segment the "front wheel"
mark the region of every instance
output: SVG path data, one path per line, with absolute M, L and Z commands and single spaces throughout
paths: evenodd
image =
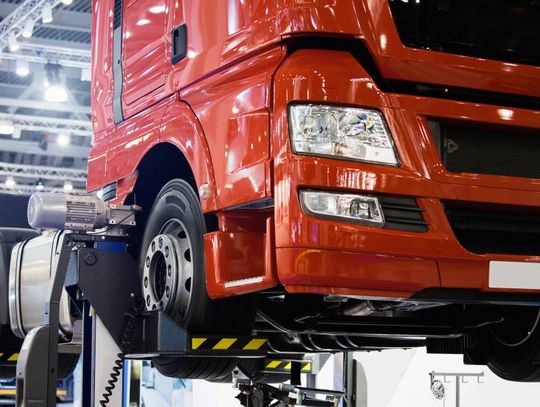
M 147 221 L 142 241 L 140 263 L 140 272 L 143 284 L 143 291 L 147 309 L 152 310 L 160 309 L 191 334 L 238 335 L 250 334 L 255 312 L 250 296 L 241 296 L 228 299 L 212 300 L 207 296 L 205 269 L 203 236 L 206 231 L 198 197 L 192 187 L 185 180 L 176 179 L 166 184 L 157 196 Z M 232 358 L 211 358 L 162 357 L 154 359 L 155 367 L 164 375 L 177 378 L 208 379 L 222 377 L 233 369 L 237 361 Z
M 540 308 L 525 306 L 507 306 L 502 313 L 503 321 L 485 330 L 481 335 L 480 348 L 487 358 L 488 366 L 496 375 L 506 380 L 524 382 L 540 382 Z

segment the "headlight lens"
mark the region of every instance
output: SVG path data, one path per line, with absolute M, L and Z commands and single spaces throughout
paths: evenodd
M 299 193 L 301 205 L 304 211 L 311 216 L 325 218 L 336 219 L 378 227 L 384 227 L 384 218 L 381 206 L 377 198 L 371 196 L 307 190 L 301 190 Z
M 392 139 L 381 113 L 377 111 L 358 108 L 306 104 L 290 105 L 289 114 L 292 147 L 295 153 L 311 155 L 340 157 L 347 159 L 397 166 L 399 163 Z

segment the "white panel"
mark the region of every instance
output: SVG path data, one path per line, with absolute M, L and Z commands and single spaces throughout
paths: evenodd
M 522 262 L 494 261 L 490 261 L 489 272 L 489 287 L 492 288 L 529 289 L 540 289 L 540 263 Z

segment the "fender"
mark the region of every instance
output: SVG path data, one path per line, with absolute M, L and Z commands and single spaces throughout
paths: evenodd
M 188 162 L 194 175 L 198 187 L 204 184 L 208 184 L 210 193 L 208 199 L 201 199 L 201 206 L 204 213 L 216 210 L 216 186 L 212 162 L 208 145 L 204 132 L 197 118 L 189 105 L 177 96 L 170 99 L 161 122 L 160 131 L 160 143 L 166 142 L 174 145 L 180 150 Z

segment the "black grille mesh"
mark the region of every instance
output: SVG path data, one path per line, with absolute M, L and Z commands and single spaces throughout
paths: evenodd
M 444 203 L 447 216 L 455 236 L 463 247 L 470 252 L 478 254 L 495 253 L 501 254 L 540 255 L 540 212 L 537 208 L 533 208 L 449 201 Z
M 469 125 L 464 125 L 460 123 L 448 123 L 431 120 L 429 123 L 432 135 L 438 147 L 442 161 L 448 171 L 456 173 L 469 173 L 531 178 L 540 178 L 540 161 L 538 157 L 540 153 L 540 129 L 528 130 L 511 127 L 488 127 Z

